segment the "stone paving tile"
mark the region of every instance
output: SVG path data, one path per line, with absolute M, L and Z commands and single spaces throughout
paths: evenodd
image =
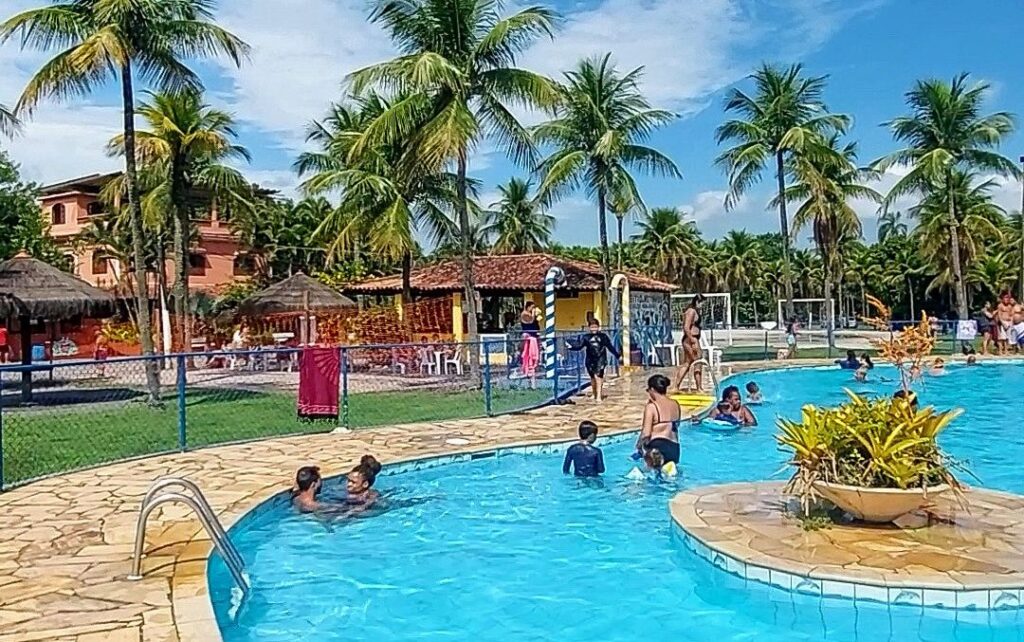
M 1024 539 L 1015 528 L 1024 513 L 1024 497 L 971 488 L 965 494 L 967 511 L 950 498 L 940 498 L 930 513 L 940 520 L 928 526 L 924 517 L 900 519 L 899 525 L 885 526 L 848 524 L 807 532 L 784 508 L 787 502 L 782 499 L 783 482 L 733 484 L 692 489 L 678 494 L 669 505 L 674 520 L 690 535 L 716 551 L 738 560 L 750 560 L 752 550 L 758 565 L 816 579 L 841 580 L 865 584 L 959 590 L 969 590 L 1011 587 L 1024 589 L 1024 559 L 1017 547 L 1024 545 Z
M 46 479 L 0 494 L 0 642 L 32 642 L 38 640 L 98 641 L 211 642 L 219 639 L 207 593 L 205 570 L 210 545 L 194 517 L 180 505 L 159 507 L 150 517 L 143 581 L 129 582 L 131 547 L 139 503 L 153 480 L 166 475 L 189 477 L 203 489 L 226 528 L 258 503 L 289 486 L 295 469 L 315 462 L 327 477 L 345 473 L 368 451 L 385 464 L 415 457 L 574 439 L 579 420 L 596 420 L 605 436 L 635 428 L 640 422 L 647 373 L 638 372 L 610 380 L 606 388 L 609 398 L 600 406 L 580 395 L 573 405 L 553 406 L 516 415 L 484 419 L 435 422 L 344 433 L 300 436 L 149 458 Z M 468 443 L 454 446 L 446 441 L 456 436 Z

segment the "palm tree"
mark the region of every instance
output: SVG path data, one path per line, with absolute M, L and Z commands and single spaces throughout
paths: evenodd
M 755 236 L 743 230 L 730 230 L 719 245 L 720 254 L 719 263 L 719 272 L 726 287 L 732 290 L 736 290 L 738 295 L 735 300 L 736 311 L 733 321 L 734 325 L 739 323 L 739 311 L 740 295 L 751 292 L 757 280 L 762 267 L 761 250 Z M 754 322 L 758 317 L 755 303 L 754 310 Z
M 623 199 L 642 212 L 646 209 L 631 172 L 636 171 L 677 178 L 682 177 L 673 161 L 658 151 L 642 144 L 654 130 L 674 119 L 675 115 L 667 111 L 652 108 L 639 89 L 643 67 L 621 75 L 613 65 L 610 53 L 600 57 L 581 60 L 573 70 L 565 73 L 565 82 L 559 86 L 560 100 L 556 108 L 555 118 L 536 127 L 534 133 L 538 143 L 552 147 L 554 151 L 538 167 L 543 178 L 538 193 L 543 202 L 552 202 L 571 191 L 584 188 L 597 202 L 599 231 L 605 292 L 610 284 L 610 267 L 606 214 L 610 200 Z
M 199 88 L 201 81 L 182 61 L 214 54 L 226 54 L 237 66 L 248 52 L 248 45 L 212 22 L 211 0 L 66 0 L 48 6 L 19 13 L 0 24 L 0 43 L 19 35 L 22 47 L 48 51 L 56 47 L 61 50 L 41 68 L 29 82 L 18 102 L 16 110 L 30 113 L 44 98 L 71 99 L 85 95 L 112 75 L 120 79 L 123 108 L 123 127 L 128 195 L 134 258 L 136 304 L 141 344 L 144 354 L 151 355 L 154 351 L 144 267 L 144 238 L 136 163 L 134 75 L 163 89 Z M 155 367 L 146 367 L 151 402 L 159 396 L 159 381 Z
M 731 89 L 726 100 L 725 111 L 739 116 L 722 124 L 716 131 L 717 143 L 736 142 L 735 146 L 726 150 L 715 161 L 728 172 L 730 187 L 725 203 L 727 209 L 734 207 L 742 195 L 759 180 L 767 165 L 774 159 L 777 185 L 777 203 L 782 237 L 783 284 L 786 298 L 786 318 L 793 316 L 793 284 L 790 272 L 790 254 L 791 242 L 785 197 L 788 158 L 832 133 L 844 133 L 849 123 L 849 116 L 828 113 L 823 96 L 827 76 L 804 78 L 802 64 L 783 68 L 765 64 L 751 75 L 756 91 L 752 96 L 739 89 Z
M 993 202 L 991 193 L 998 185 L 995 179 L 979 182 L 977 175 L 956 169 L 950 176 L 952 189 L 943 188 L 929 192 L 919 204 L 910 209 L 910 213 L 919 222 L 914 232 L 922 254 L 936 275 L 928 288 L 952 287 L 956 298 L 956 266 L 969 266 L 984 253 L 985 247 L 1001 239 L 1001 229 L 1005 224 L 1005 212 Z M 955 215 L 954 224 L 950 225 L 949 212 Z M 966 309 L 968 304 L 965 288 L 963 304 Z M 954 200 L 951 206 L 948 200 L 951 194 Z M 955 246 L 957 254 L 950 252 Z M 952 242 L 955 235 L 957 243 Z
M 329 260 L 343 254 L 359 253 L 364 245 L 370 251 L 390 261 L 400 261 L 403 267 L 403 298 L 411 302 L 410 279 L 413 253 L 417 246 L 415 231 L 421 227 L 436 246 L 454 233 L 456 225 L 447 212 L 455 207 L 459 197 L 456 176 L 446 172 L 404 172 L 400 166 L 406 146 L 398 141 L 367 147 L 361 144 L 362 137 L 393 105 L 375 93 L 333 105 L 327 118 L 310 126 L 307 139 L 319 145 L 320 150 L 302 154 L 294 165 L 300 176 L 309 176 L 302 185 L 303 192 L 311 196 L 340 192 L 341 199 L 337 207 L 328 213 L 314 233 L 314 238 L 327 239 Z M 467 188 L 475 192 L 475 184 L 467 180 Z
M 505 184 L 498 187 L 501 197 L 499 201 L 490 205 L 491 211 L 486 214 L 486 235 L 495 235 L 491 251 L 496 254 L 523 254 L 543 251 L 550 243 L 555 221 L 554 217 L 544 212 L 543 205 L 530 196 L 531 181 L 513 177 Z
M 638 222 L 639 232 L 632 237 L 637 251 L 643 257 L 661 279 L 668 281 L 676 281 L 694 254 L 699 241 L 699 235 L 693 223 L 684 221 L 676 208 L 659 207 L 650 209 Z
M 530 136 L 508 107 L 547 107 L 556 99 L 550 80 L 514 66 L 518 55 L 541 37 L 552 35 L 555 14 L 545 7 L 531 7 L 502 18 L 502 0 L 377 0 L 369 19 L 385 28 L 401 56 L 357 71 L 350 76 L 357 94 L 374 85 L 401 90 L 403 97 L 392 104 L 366 129 L 355 150 L 402 143 L 404 149 L 399 166 L 404 173 L 438 174 L 453 160 L 456 166 L 456 218 L 462 238 L 463 301 L 469 320 L 467 333 L 475 356 L 469 360 L 471 369 L 476 371 L 477 305 L 473 275 L 470 208 L 470 185 L 467 177 L 468 153 L 484 135 L 494 137 L 516 162 L 532 163 L 535 153 Z
M 793 235 L 809 225 L 813 231 L 813 238 L 822 262 L 823 280 L 823 297 L 826 301 L 826 327 L 830 332 L 835 326 L 832 288 L 840 278 L 840 249 L 845 241 L 861 237 L 861 221 L 849 201 L 856 199 L 864 199 L 879 203 L 883 198 L 877 191 L 864 185 L 864 181 L 875 177 L 875 172 L 857 167 L 855 142 L 841 147 L 835 134 L 822 141 L 805 146 L 804 150 L 793 155 L 791 172 L 796 182 L 785 191 L 786 200 L 801 203 L 793 217 Z M 829 331 L 829 342 L 834 339 Z
M 219 207 L 226 210 L 245 201 L 249 186 L 240 172 L 224 164 L 225 161 L 240 159 L 248 161 L 250 157 L 247 150 L 232 141 L 236 136 L 233 117 L 228 113 L 205 104 L 197 91 L 186 90 L 175 92 L 148 93 L 148 100 L 140 104 L 137 111 L 149 128 L 136 132 L 136 153 L 141 164 L 159 176 L 159 183 L 143 198 L 156 208 L 170 213 L 174 232 L 173 259 L 175 274 L 173 289 L 177 335 L 183 350 L 188 351 L 191 340 L 189 292 L 190 248 L 193 235 L 192 212 L 198 190 L 213 197 Z M 109 144 L 108 151 L 113 154 L 124 154 L 124 136 L 117 136 Z M 214 205 L 201 201 L 201 207 Z
M 18 120 L 14 113 L 7 108 L 2 104 L 0 104 L 0 135 L 13 135 L 20 125 Z
M 985 82 L 968 85 L 968 74 L 959 74 L 949 84 L 939 80 L 920 80 L 905 96 L 910 113 L 892 120 L 888 124 L 896 141 L 907 146 L 879 160 L 876 164 L 880 171 L 897 164 L 910 167 L 910 171 L 894 185 L 886 198 L 886 207 L 901 196 L 914 193 L 930 194 L 940 190 L 946 191 L 945 204 L 948 208 L 944 223 L 948 230 L 950 264 L 954 298 L 959 318 L 968 319 L 967 294 L 963 277 L 960 220 L 953 193 L 957 188 L 956 172 L 983 171 L 1016 178 L 1020 173 L 1013 161 L 993 150 L 1014 130 L 1013 116 L 1005 111 L 984 115 L 980 112 L 989 86 Z
M 637 210 L 637 203 L 633 200 L 629 194 L 616 194 L 609 200 L 608 209 L 616 219 L 617 239 L 616 243 L 617 253 L 617 269 L 621 271 L 623 267 L 623 229 L 625 216 Z
M 897 210 L 886 210 L 881 213 L 878 222 L 878 228 L 877 232 L 878 242 L 881 243 L 887 239 L 894 236 L 906 236 L 908 232 L 908 228 L 905 222 L 903 222 L 903 216 L 901 212 Z
M 905 286 L 908 294 L 909 312 L 909 319 L 913 320 L 917 318 L 915 302 L 915 279 L 924 273 L 925 267 L 922 262 L 920 253 L 916 247 L 910 243 L 900 243 L 883 268 L 874 262 L 874 269 L 882 270 L 882 278 L 889 286 L 901 288 Z
M 995 300 L 1001 293 L 1017 280 L 1017 271 L 1008 252 L 1004 251 L 984 255 L 968 267 L 967 282 L 980 293 L 988 296 L 991 300 Z

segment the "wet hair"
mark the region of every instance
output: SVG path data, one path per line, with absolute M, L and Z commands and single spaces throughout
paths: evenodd
M 976 355 L 973 351 L 968 355 L 967 362 L 969 364 L 975 364 L 977 360 Z
M 850 360 L 857 360 L 857 356 L 855 351 L 853 350 L 847 350 L 847 359 Z
M 593 421 L 585 420 L 579 423 L 578 433 L 581 440 L 587 440 L 594 436 L 595 438 L 598 433 L 598 427 Z
M 700 293 L 696 293 L 693 297 L 690 302 L 689 306 L 694 308 L 703 302 L 705 299 L 704 295 Z
M 745 387 L 748 393 L 753 393 L 758 391 L 758 386 L 755 381 L 747 382 Z
M 354 467 L 351 472 L 358 472 L 367 483 L 368 487 L 372 487 L 382 467 L 376 458 L 368 454 L 362 457 L 359 464 Z
M 644 458 L 645 463 L 652 469 L 659 470 L 665 465 L 665 459 L 663 454 L 656 448 L 651 448 L 645 453 Z
M 319 467 L 313 466 L 304 466 L 299 468 L 296 474 L 295 483 L 300 491 L 307 491 L 314 485 L 321 480 Z
M 740 394 L 737 386 L 732 385 L 723 389 L 721 398 L 722 402 L 726 401 L 732 393 Z
M 653 390 L 663 395 L 667 394 L 668 389 L 671 383 L 669 379 L 663 375 L 653 375 L 648 379 L 647 384 L 648 390 Z
M 866 353 L 862 353 L 862 359 L 865 365 L 870 369 L 874 367 L 873 361 L 871 359 L 870 355 Z

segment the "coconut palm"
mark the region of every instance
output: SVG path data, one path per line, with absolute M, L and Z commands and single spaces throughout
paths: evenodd
M 496 254 L 522 254 L 543 251 L 550 243 L 555 221 L 554 217 L 545 212 L 542 204 L 530 195 L 531 181 L 513 177 L 505 184 L 499 186 L 500 200 L 490 205 L 491 211 L 485 214 L 485 235 L 495 237 L 490 251 Z
M 665 110 L 653 109 L 640 90 L 643 67 L 621 75 L 613 64 L 610 53 L 600 57 L 581 60 L 574 69 L 564 74 L 564 81 L 559 87 L 560 98 L 554 119 L 536 127 L 533 132 L 538 142 L 555 150 L 538 166 L 542 179 L 538 194 L 544 202 L 552 202 L 572 191 L 583 189 L 596 200 L 605 291 L 611 283 L 606 214 L 610 200 L 623 199 L 642 212 L 646 209 L 631 172 L 638 171 L 650 174 L 677 178 L 681 176 L 674 162 L 662 153 L 643 144 L 653 131 L 674 119 L 675 115 Z
M 894 252 L 889 255 L 887 263 L 880 267 L 876 261 L 871 269 L 881 271 L 881 280 L 886 284 L 895 288 L 906 288 L 909 307 L 909 320 L 917 319 L 917 312 L 915 304 L 915 280 L 926 272 L 919 252 L 914 245 L 908 242 L 903 242 L 896 246 Z
M 762 266 L 761 250 L 755 236 L 744 230 L 730 230 L 719 244 L 719 273 L 726 287 L 730 290 L 735 290 L 740 296 L 735 296 L 735 306 L 736 310 L 733 322 L 739 324 L 739 304 L 741 295 L 749 293 L 757 282 Z M 754 312 L 754 322 L 758 317 L 755 303 Z
M 968 267 L 967 283 L 976 291 L 991 300 L 995 300 L 1003 291 L 1008 289 L 1017 279 L 1017 271 L 1016 266 L 1012 261 L 1009 252 L 1001 251 L 981 257 Z
M 647 262 L 661 279 L 668 281 L 676 281 L 694 256 L 699 239 L 698 232 L 692 223 L 683 220 L 678 210 L 674 208 L 659 207 L 650 209 L 637 223 L 639 232 L 633 236 L 637 251 Z
M 941 189 L 948 193 L 942 200 L 948 208 L 944 220 L 932 219 L 932 225 L 948 227 L 948 245 L 946 251 L 951 258 L 949 268 L 955 304 L 960 318 L 968 318 L 967 292 L 964 283 L 960 225 L 964 217 L 956 211 L 957 199 L 952 195 L 960 183 L 955 174 L 978 171 L 1016 177 L 1021 174 L 1012 160 L 994 151 L 1014 130 L 1014 117 L 1007 112 L 981 113 L 989 86 L 986 82 L 970 84 L 968 74 L 960 74 L 947 83 L 939 80 L 920 80 L 905 96 L 910 113 L 892 120 L 888 124 L 896 141 L 907 146 L 877 161 L 877 167 L 882 170 L 897 164 L 909 167 L 910 171 L 893 186 L 886 198 L 885 206 L 908 194 L 932 194 Z
M 2 104 L 0 104 L 0 135 L 13 135 L 15 131 L 19 128 L 20 124 L 17 118 L 12 111 L 11 111 Z
M 395 104 L 375 94 L 351 98 L 333 106 L 327 118 L 310 126 L 307 139 L 319 145 L 319 150 L 302 154 L 294 165 L 300 176 L 307 176 L 301 187 L 306 194 L 313 196 L 340 192 L 340 202 L 321 222 L 313 237 L 327 241 L 329 259 L 357 253 L 364 248 L 383 258 L 403 265 L 403 295 L 406 301 L 411 301 L 410 279 L 413 254 L 417 247 L 415 232 L 420 228 L 436 246 L 454 234 L 457 226 L 447 212 L 454 209 L 459 196 L 456 176 L 446 172 L 405 172 L 400 167 L 406 146 L 399 141 L 368 147 L 362 144 L 363 135 Z M 475 194 L 475 183 L 467 181 L 468 188 Z
M 55 48 L 60 51 L 42 66 L 25 88 L 15 109 L 29 113 L 44 99 L 68 100 L 86 95 L 112 75 L 119 78 L 123 105 L 123 129 L 126 153 L 125 169 L 133 244 L 137 316 L 143 354 L 154 353 L 146 283 L 143 273 L 145 244 L 136 163 L 134 84 L 135 76 L 162 89 L 199 88 L 200 80 L 182 61 L 223 53 L 238 65 L 249 49 L 246 44 L 212 22 L 212 0 L 66 0 L 40 8 L 24 11 L 0 23 L 0 44 L 13 37 L 20 37 L 22 47 L 48 51 Z M 159 393 L 159 381 L 155 367 L 146 367 L 151 401 L 155 401 Z
M 719 144 L 730 142 L 736 144 L 716 158 L 716 163 L 728 173 L 730 186 L 725 202 L 727 210 L 733 208 L 741 196 L 759 181 L 766 167 L 774 160 L 777 186 L 777 203 L 782 237 L 783 282 L 786 300 L 786 318 L 793 316 L 793 284 L 790 269 L 791 240 L 785 198 L 788 158 L 831 134 L 844 132 L 849 125 L 849 116 L 828 113 L 823 97 L 827 76 L 804 77 L 801 64 L 784 68 L 765 64 L 750 76 L 755 86 L 755 93 L 750 95 L 739 89 L 731 89 L 725 103 L 725 111 L 738 116 L 723 123 L 716 131 L 716 139 Z
M 244 202 L 249 186 L 241 173 L 225 164 L 229 160 L 250 160 L 249 151 L 233 142 L 236 136 L 233 117 L 228 113 L 205 104 L 198 92 L 191 90 L 149 93 L 137 110 L 147 128 L 136 132 L 136 153 L 141 164 L 159 177 L 159 182 L 143 199 L 151 208 L 170 212 L 174 236 L 172 256 L 175 269 L 173 292 L 177 338 L 185 350 L 190 345 L 189 298 L 190 247 L 193 236 L 192 210 L 199 193 L 213 196 L 220 208 L 227 210 Z M 110 142 L 107 150 L 113 154 L 124 154 L 124 135 L 119 135 Z M 214 205 L 199 199 L 201 208 Z
M 956 270 L 974 263 L 984 253 L 986 246 L 1001 240 L 1001 229 L 1005 224 L 1005 211 L 993 202 L 991 192 L 999 186 L 995 180 L 979 181 L 977 175 L 956 169 L 944 180 L 939 189 L 931 191 L 909 212 L 918 222 L 914 232 L 923 256 L 936 276 L 928 286 L 929 290 L 944 287 L 953 288 L 955 302 L 957 282 Z M 950 211 L 956 218 L 951 226 L 949 217 Z M 964 288 L 964 309 L 968 305 Z M 948 200 L 951 194 L 954 202 L 951 206 Z M 958 252 L 954 255 L 950 248 L 955 248 Z M 951 181 L 951 189 L 944 184 Z
M 833 135 L 819 142 L 806 145 L 802 151 L 793 155 L 790 168 L 795 181 L 785 192 L 786 201 L 801 203 L 793 216 L 792 224 L 794 235 L 807 226 L 812 228 L 815 245 L 822 262 L 823 280 L 823 297 L 826 301 L 827 329 L 835 328 L 834 307 L 828 302 L 833 300 L 833 289 L 840 277 L 840 249 L 846 241 L 861 237 L 861 222 L 850 202 L 856 198 L 879 203 L 883 196 L 863 183 L 878 176 L 871 170 L 857 167 L 855 142 L 840 146 L 837 135 Z
M 632 213 L 638 213 L 638 205 L 628 193 L 619 194 L 613 195 L 608 204 L 608 210 L 616 218 L 617 239 L 616 244 L 617 258 L 616 265 L 618 270 L 622 270 L 623 266 L 623 229 L 625 217 Z
M 883 242 L 887 239 L 894 236 L 906 236 L 908 232 L 908 227 L 904 221 L 902 212 L 895 210 L 887 210 L 882 212 L 879 218 L 878 223 L 877 235 L 879 244 Z
M 355 71 L 350 77 L 356 94 L 376 85 L 400 90 L 403 96 L 387 108 L 365 131 L 356 150 L 400 143 L 404 148 L 399 168 L 405 173 L 438 174 L 453 161 L 456 167 L 456 219 L 462 235 L 462 274 L 465 308 L 471 322 L 467 324 L 468 338 L 475 347 L 477 310 L 473 273 L 468 157 L 471 149 L 485 136 L 493 137 L 516 162 L 532 163 L 535 152 L 527 131 L 518 121 L 509 107 L 544 107 L 551 104 L 556 96 L 549 80 L 514 65 L 519 54 L 541 37 L 551 37 L 555 15 L 545 7 L 530 7 L 502 17 L 502 0 L 377 0 L 369 19 L 383 27 L 400 53 L 398 58 Z M 478 359 L 471 358 L 470 369 L 477 370 Z

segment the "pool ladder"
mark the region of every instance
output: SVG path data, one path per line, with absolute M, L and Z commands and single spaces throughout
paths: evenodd
M 236 584 L 243 594 L 249 593 L 250 583 L 243 560 L 214 513 L 209 503 L 197 485 L 191 481 L 181 477 L 161 477 L 154 482 L 142 500 L 137 524 L 131 573 L 127 576 L 127 580 L 142 580 L 141 568 L 147 521 L 154 508 L 166 503 L 182 503 L 192 509 L 196 514 L 203 527 L 210 536 L 214 546 L 223 559 Z M 172 487 L 179 487 L 191 494 L 163 490 Z

